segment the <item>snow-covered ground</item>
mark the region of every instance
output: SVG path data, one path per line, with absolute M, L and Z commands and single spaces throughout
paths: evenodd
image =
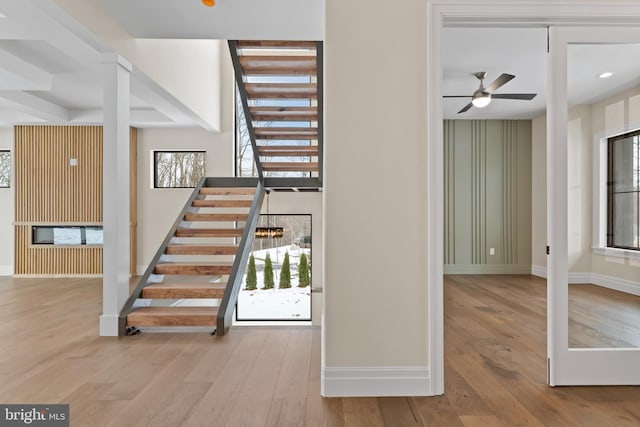
M 243 284 L 238 299 L 237 320 L 311 320 L 311 291 L 310 286 L 303 288 L 298 288 L 298 277 L 297 270 L 300 256 L 304 251 L 309 259 L 311 249 L 303 249 L 293 245 L 262 250 L 254 252 L 257 273 L 258 289 L 249 291 L 245 289 L 246 285 L 246 273 L 243 279 Z M 291 288 L 283 289 L 278 289 L 280 270 L 286 252 L 289 253 L 291 272 Z M 261 289 L 264 285 L 264 261 L 268 251 L 273 264 L 275 288 L 267 290 Z

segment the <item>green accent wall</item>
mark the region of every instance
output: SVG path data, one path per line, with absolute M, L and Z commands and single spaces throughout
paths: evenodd
M 531 274 L 531 120 L 444 120 L 444 245 L 444 274 Z M 495 254 L 491 255 L 490 248 L 494 248 Z

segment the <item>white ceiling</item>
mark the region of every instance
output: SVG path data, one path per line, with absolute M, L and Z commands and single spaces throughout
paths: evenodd
M 82 39 L 78 31 L 72 32 L 60 17 L 50 14 L 55 0 L 0 0 L 0 125 L 19 123 L 101 123 L 102 85 L 99 44 L 94 40 Z M 470 99 L 443 99 L 445 118 L 467 119 L 532 118 L 544 113 L 546 100 L 546 28 L 472 28 L 453 27 L 443 29 L 443 95 L 471 95 L 480 84 L 473 74 L 480 71 L 488 72 L 485 86 L 503 73 L 515 74 L 516 78 L 504 85 L 495 93 L 538 93 L 532 101 L 495 99 L 486 109 L 473 108 L 464 114 L 456 114 Z M 204 7 L 199 0 L 93 0 L 100 3 L 132 35 L 139 38 L 301 39 L 314 40 L 323 39 L 324 0 L 218 0 L 214 8 Z M 594 102 L 640 84 L 640 46 L 571 46 L 569 53 L 569 91 L 571 104 Z M 132 123 L 137 126 L 189 126 L 201 123 L 197 117 L 145 76 L 135 73 L 132 82 Z M 596 78 L 602 71 L 613 71 L 615 76 L 605 80 Z
M 324 32 L 324 0 L 216 0 L 216 5 L 210 8 L 202 5 L 201 0 L 97 0 L 135 38 L 170 38 L 260 40 L 322 40 Z

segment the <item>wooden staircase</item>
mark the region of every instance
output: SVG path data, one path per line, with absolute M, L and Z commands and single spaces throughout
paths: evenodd
M 236 72 L 236 79 L 244 107 L 246 120 L 254 141 L 254 156 L 257 151 L 259 166 L 267 177 L 322 177 L 322 125 L 322 84 L 322 43 L 310 41 L 230 41 L 229 45 Z
M 263 186 L 259 185 L 252 187 L 208 187 L 204 185 L 197 188 L 178 218 L 173 228 L 131 299 L 131 303 L 123 313 L 123 325 L 126 334 L 137 333 L 141 327 L 159 327 L 192 326 L 214 327 L 219 326 L 219 308 L 227 293 L 231 298 L 233 291 L 230 280 L 236 259 L 242 248 L 250 248 L 251 242 L 242 242 L 243 238 L 252 240 L 255 226 L 249 217 L 252 207 L 257 218 L 262 201 Z M 241 277 L 247 259 L 237 261 Z M 250 230 L 245 230 L 245 224 L 249 224 Z M 233 311 L 235 299 L 233 303 L 229 310 Z M 258 183 L 254 178 L 251 183 Z

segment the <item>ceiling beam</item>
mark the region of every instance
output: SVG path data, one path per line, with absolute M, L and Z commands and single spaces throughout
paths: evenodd
M 0 50 L 0 79 L 0 90 L 35 90 L 48 91 L 52 89 L 53 76 L 49 73 L 34 65 L 25 61 L 18 57 L 4 50 Z
M 70 114 L 67 109 L 56 104 L 45 100 L 37 96 L 30 93 L 19 91 L 0 90 L 0 97 L 10 103 L 17 110 L 41 118 L 50 122 L 68 122 Z

